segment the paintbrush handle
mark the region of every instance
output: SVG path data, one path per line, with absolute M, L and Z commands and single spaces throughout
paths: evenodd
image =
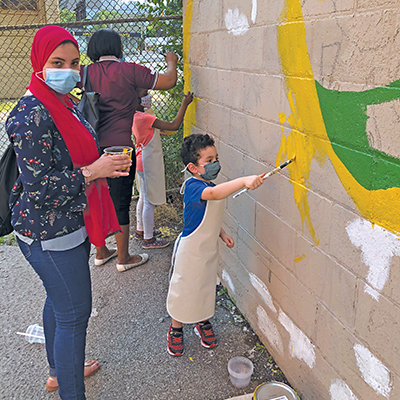
M 279 167 L 276 168 L 265 175 L 261 178 L 264 180 L 272 175 L 276 173 L 284 167 L 279 166 Z
M 294 159 L 294 157 L 289 160 L 285 162 L 276 168 L 269 172 L 263 177 L 261 178 L 264 180 L 272 175 L 276 173 L 291 163 Z M 233 194 L 233 198 L 235 198 L 239 196 L 239 195 L 248 191 L 250 189 L 246 187 L 234 195 Z
M 250 189 L 247 188 L 246 188 L 242 189 L 242 190 L 238 192 L 234 195 L 233 196 L 234 199 L 240 195 L 240 194 L 244 193 L 248 190 Z

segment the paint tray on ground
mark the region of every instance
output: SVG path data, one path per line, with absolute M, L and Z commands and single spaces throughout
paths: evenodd
M 285 384 L 281 382 L 270 382 L 268 383 L 264 383 L 258 386 L 255 391 L 253 396 L 253 400 L 299 400 L 299 398 L 295 391 Z

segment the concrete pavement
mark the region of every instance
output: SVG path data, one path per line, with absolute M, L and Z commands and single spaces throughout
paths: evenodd
M 91 258 L 91 267 L 93 290 L 93 312 L 89 323 L 86 358 L 100 360 L 101 371 L 86 379 L 87 399 L 92 400 L 152 400 L 223 400 L 251 393 L 261 383 L 272 379 L 285 380 L 279 370 L 277 376 L 272 376 L 275 365 L 271 362 L 268 352 L 255 345 L 258 339 L 246 322 L 234 317 L 229 309 L 217 298 L 216 314 L 212 320 L 220 345 L 214 350 L 203 349 L 191 325 L 184 327 L 186 353 L 182 357 L 174 358 L 166 353 L 167 331 L 171 321 L 166 312 L 165 302 L 168 288 L 168 276 L 172 246 L 162 249 L 149 251 L 151 257 L 148 263 L 135 269 L 121 273 L 116 271 L 115 259 L 100 267 L 93 266 L 93 254 Z M 29 344 L 17 331 L 25 331 L 28 326 L 35 323 L 42 325 L 41 313 L 45 295 L 41 282 L 21 254 L 17 246 L 0 246 L 0 399 L 13 400 L 59 399 L 57 392 L 49 393 L 45 390 L 44 384 L 47 378 L 47 365 L 44 344 Z M 229 359 L 238 355 L 251 356 L 255 367 L 250 385 L 244 389 L 236 389 L 230 382 L 227 367 Z M 138 242 L 131 241 L 132 253 L 143 252 Z

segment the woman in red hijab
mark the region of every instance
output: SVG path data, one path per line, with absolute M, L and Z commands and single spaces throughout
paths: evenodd
M 77 42 L 69 32 L 59 26 L 47 26 L 37 31 L 33 41 L 31 55 L 33 71 L 28 90 L 9 115 L 6 124 L 7 133 L 16 153 L 20 174 L 10 197 L 18 196 L 18 200 L 13 209 L 12 222 L 20 249 L 43 282 L 47 296 L 43 312 L 43 319 L 47 356 L 50 369 L 46 387 L 49 391 L 58 390 L 62 400 L 85 399 L 84 377 L 96 371 L 100 366 L 97 361 L 85 361 L 85 345 L 87 324 L 91 311 L 91 286 L 89 264 L 90 242 L 97 246 L 104 246 L 106 237 L 120 230 L 105 178 L 116 178 L 128 175 L 131 161 L 127 155 L 100 157 L 96 133 L 75 108 L 68 95 L 79 80 L 79 65 L 80 55 Z

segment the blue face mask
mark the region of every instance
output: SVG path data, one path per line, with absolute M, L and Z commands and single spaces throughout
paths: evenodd
M 215 161 L 204 165 L 199 165 L 204 167 L 205 171 L 205 173 L 200 175 L 204 180 L 209 181 L 216 179 L 221 169 L 221 168 L 220 164 L 218 160 Z
M 55 91 L 59 93 L 64 95 L 68 93 L 73 89 L 74 89 L 77 83 L 80 82 L 80 74 L 78 70 L 67 68 L 46 68 L 46 78 L 45 83 L 51 88 Z

